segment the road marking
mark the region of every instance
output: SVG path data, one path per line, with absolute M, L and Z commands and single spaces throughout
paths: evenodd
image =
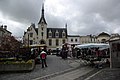
M 101 70 L 97 72 L 90 76 L 83 80 L 88 80 L 93 77 L 99 73 L 103 71 L 104 70 Z

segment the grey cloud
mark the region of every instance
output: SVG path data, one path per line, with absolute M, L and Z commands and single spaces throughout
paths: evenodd
M 77 21 L 79 21 L 71 24 L 73 24 L 70 29 L 71 31 L 75 31 L 73 30 L 76 29 L 76 32 L 74 32 L 75 34 L 84 35 L 93 34 L 97 34 L 104 31 L 108 32 L 106 23 L 102 23 L 101 20 L 98 19 L 98 21 L 94 16 L 96 15 L 90 14 L 92 15 L 88 14 L 90 15 L 84 15 L 84 17 L 82 19 L 80 18 L 75 17 L 75 20 L 77 18 L 76 22 Z M 77 25 L 74 25 L 75 24 Z
M 63 27 L 61 28 L 65 27 L 65 25 L 67 22 L 65 19 L 57 16 L 57 17 L 53 15 L 49 14 L 46 15 L 46 20 L 48 24 L 48 27 L 54 27 L 52 28 L 59 27 Z
M 39 19 L 38 15 L 39 16 L 40 16 L 40 12 L 42 1 L 43 0 L 0 0 L 0 10 L 3 12 L 4 16 L 9 16 L 10 19 L 20 22 L 26 24 L 24 23 L 29 23 L 38 21 Z
M 60 0 L 59 3 L 60 4 L 63 6 L 64 6 L 63 11 L 61 14 L 57 14 L 60 16 L 56 16 L 52 13 L 57 13 L 56 12 L 54 8 L 53 12 L 52 12 L 51 7 L 52 6 L 45 6 L 45 17 L 48 24 L 48 27 L 64 27 L 64 26 L 67 21 L 68 25 L 68 30 L 69 34 L 77 34 L 82 35 L 93 34 L 97 34 L 104 31 L 110 33 L 112 33 L 116 31 L 119 32 L 117 29 L 118 26 L 120 26 L 120 14 L 119 16 L 120 10 L 120 0 Z M 30 25 L 31 22 L 36 23 L 38 23 L 39 19 L 41 15 L 41 7 L 43 0 L 0 0 L 0 11 L 6 16 L 7 16 L 11 19 L 16 21 L 21 22 L 21 23 Z M 57 7 L 52 7 L 55 8 L 56 8 Z M 48 8 L 49 10 L 49 11 L 47 10 Z M 56 3 L 55 5 L 57 5 Z M 26 27 L 28 27 L 27 25 Z M 113 29 L 114 27 L 114 31 Z M 97 15 L 99 16 L 96 16 Z
M 71 19 L 72 20 L 73 20 L 77 21 L 75 22 L 73 21 L 72 24 L 75 24 L 76 23 L 77 25 L 72 25 L 70 30 L 73 30 L 71 29 L 75 27 L 73 26 L 75 26 L 77 30 L 73 33 L 84 34 L 96 34 L 104 31 L 110 33 L 116 32 L 115 31 L 119 24 L 120 18 L 120 14 L 119 16 L 120 10 L 119 12 L 120 4 L 120 0 L 103 0 L 105 1 L 101 0 L 75 0 L 77 1 L 73 1 L 74 5 L 74 8 L 75 9 L 70 9 L 74 11 L 72 12 L 76 12 L 73 10 L 76 9 L 74 10 L 81 11 L 78 13 L 82 12 L 83 14 L 81 15 L 79 14 Z M 93 14 L 99 14 L 99 15 L 101 18 L 101 20 L 97 20 L 95 22 L 94 20 L 96 16 Z M 116 23 L 117 25 L 116 27 L 115 25 Z M 100 23 L 103 22 L 105 23 Z M 114 29 L 113 28 L 114 25 Z

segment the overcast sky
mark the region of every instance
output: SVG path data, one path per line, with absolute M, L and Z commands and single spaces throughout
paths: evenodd
M 91 34 L 96 35 L 102 32 L 106 32 L 110 34 L 113 33 L 120 33 L 120 0 L 45 0 L 44 3 L 45 13 L 45 17 L 49 28 L 50 27 L 65 27 L 66 22 L 68 25 L 68 34 L 73 35 L 71 34 L 82 35 L 87 35 Z M 44 0 L 0 0 L 0 25 L 6 25 L 8 26 L 8 30 L 11 31 L 14 36 L 23 36 L 24 31 L 32 24 L 30 23 L 35 23 L 37 28 L 37 25 L 41 15 L 41 9 L 43 1 Z

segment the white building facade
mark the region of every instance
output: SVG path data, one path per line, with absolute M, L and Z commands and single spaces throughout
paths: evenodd
M 71 44 L 76 45 L 80 44 L 80 36 L 78 35 L 68 35 L 67 38 L 67 42 Z

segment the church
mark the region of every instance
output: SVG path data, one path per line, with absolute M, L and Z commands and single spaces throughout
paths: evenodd
M 42 45 L 40 44 L 45 44 L 49 50 L 49 48 L 51 49 L 55 49 L 57 47 L 62 46 L 62 43 L 63 45 L 66 41 L 67 43 L 67 23 L 64 28 L 49 28 L 48 29 L 47 24 L 44 14 L 44 5 L 42 5 L 42 10 L 40 19 L 37 26 L 39 27 L 34 26 L 36 25 L 35 24 L 31 24 L 30 28 L 29 26 L 26 32 L 24 32 L 23 41 L 24 45 L 26 46 L 31 45 L 38 44 Z

